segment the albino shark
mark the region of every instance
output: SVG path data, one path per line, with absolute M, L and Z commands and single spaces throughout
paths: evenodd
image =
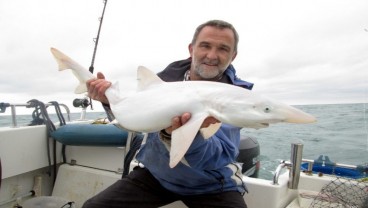
M 177 129 L 172 132 L 170 155 L 170 167 L 175 167 L 181 160 L 185 154 L 199 130 L 204 119 L 209 116 L 213 116 L 221 122 L 240 127 L 255 128 L 257 129 L 267 127 L 272 123 L 284 122 L 293 123 L 309 123 L 317 121 L 314 117 L 293 107 L 261 97 L 246 89 L 228 84 L 216 82 L 206 81 L 166 82 L 162 81 L 156 74 L 144 67 L 140 66 L 137 71 L 138 83 L 138 91 L 134 94 L 128 95 L 121 94 L 118 88 L 118 83 L 113 84 L 106 92 L 112 111 L 120 126 L 130 131 L 143 132 L 149 133 L 156 132 L 171 126 L 171 121 L 173 117 L 181 115 L 186 112 L 191 113 L 191 118 L 186 124 Z M 76 88 L 75 93 L 80 93 L 87 92 L 86 81 L 95 77 L 89 71 L 55 48 L 51 48 L 51 51 L 59 65 L 59 70 L 71 69 L 80 82 L 79 86 Z M 200 130 L 206 139 L 211 136 L 220 128 L 220 123 Z

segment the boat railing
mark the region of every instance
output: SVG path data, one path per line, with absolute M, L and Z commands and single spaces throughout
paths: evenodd
M 290 169 L 289 174 L 289 178 L 288 187 L 291 189 L 297 189 L 298 187 L 300 175 L 300 169 L 302 160 L 302 156 L 303 144 L 297 143 L 292 143 L 291 146 L 291 155 L 290 162 L 288 161 L 281 161 L 274 174 L 273 179 L 273 183 L 274 185 L 278 185 L 278 179 L 283 168 L 288 168 Z
M 17 120 L 16 107 L 24 107 L 28 108 L 33 107 L 32 104 L 28 103 L 0 103 L 0 113 L 4 113 L 6 110 L 6 108 L 10 107 L 11 110 L 12 126 L 14 128 L 18 127 Z M 64 104 L 59 104 L 59 106 L 63 107 L 66 111 L 67 116 L 67 120 L 70 121 L 70 111 L 68 106 Z M 46 103 L 45 105 L 46 107 L 53 106 L 55 105 L 51 103 Z
M 325 166 L 328 165 L 336 167 L 346 168 L 353 169 L 357 169 L 358 167 L 359 166 L 353 165 L 344 164 L 340 163 L 326 164 L 325 161 L 322 161 L 322 163 L 318 161 L 317 163 L 316 160 L 306 159 L 302 159 L 303 164 L 304 163 L 307 163 L 308 165 L 308 167 L 306 171 L 308 172 L 312 172 L 313 166 L 316 163 L 321 164 L 321 166 Z
M 354 165 L 350 165 L 346 164 L 331 162 L 328 156 L 321 156 L 316 160 L 306 159 L 302 159 L 302 154 L 303 144 L 291 144 L 291 160 L 289 161 L 282 160 L 278 166 L 273 176 L 273 184 L 278 186 L 278 180 L 282 170 L 286 168 L 290 169 L 289 174 L 289 180 L 288 187 L 291 189 L 297 189 L 299 181 L 302 163 L 307 163 L 307 169 L 303 171 L 307 173 L 312 173 L 314 164 L 317 164 L 321 166 L 328 166 L 336 168 L 346 168 L 355 170 L 360 168 L 362 169 L 364 168 L 368 170 L 366 166 L 362 167 Z
M 273 177 L 273 185 L 277 185 L 279 184 L 278 181 L 280 175 L 283 168 L 289 168 L 293 165 L 288 161 L 282 160 L 276 169 L 274 174 Z

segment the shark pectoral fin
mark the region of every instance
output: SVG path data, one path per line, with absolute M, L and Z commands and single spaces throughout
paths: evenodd
M 207 139 L 214 135 L 219 129 L 221 127 L 221 123 L 214 123 L 216 124 L 211 124 L 209 127 L 200 129 L 200 131 L 202 135 L 205 138 L 203 139 Z
M 201 113 L 203 114 L 192 115 L 192 116 L 188 122 L 184 125 L 177 129 L 172 132 L 171 140 L 170 161 L 169 166 L 172 168 L 176 166 L 183 157 L 189 148 L 191 144 L 199 130 L 204 120 L 209 115 L 206 113 Z

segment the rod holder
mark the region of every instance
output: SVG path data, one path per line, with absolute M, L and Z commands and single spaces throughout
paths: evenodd
M 298 187 L 300 175 L 300 170 L 302 161 L 303 145 L 304 144 L 298 143 L 295 143 L 291 144 L 291 164 L 292 164 L 290 169 L 289 176 L 288 188 L 293 189 L 297 189 Z

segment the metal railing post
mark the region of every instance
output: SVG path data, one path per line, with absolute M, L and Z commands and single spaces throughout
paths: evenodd
M 300 175 L 300 170 L 302 161 L 303 145 L 304 144 L 298 143 L 295 143 L 291 144 L 291 164 L 292 164 L 290 169 L 289 176 L 288 188 L 293 189 L 297 189 L 298 187 Z

